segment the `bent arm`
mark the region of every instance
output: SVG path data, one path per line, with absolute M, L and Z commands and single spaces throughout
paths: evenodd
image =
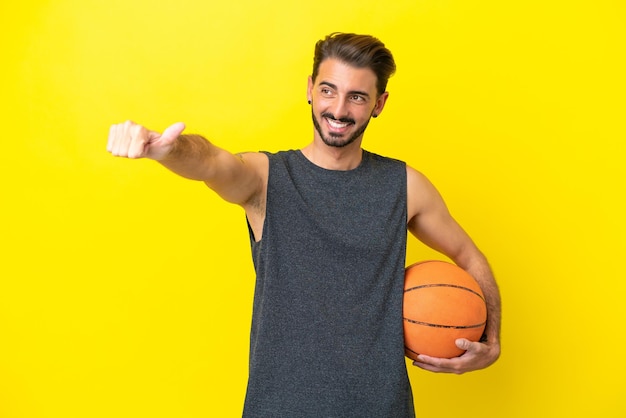
M 459 342 L 467 352 L 457 359 L 433 359 L 425 356 L 421 358 L 428 360 L 429 364 L 415 364 L 421 367 L 434 371 L 443 371 L 461 373 L 486 367 L 496 361 L 500 353 L 501 300 L 497 284 L 486 258 L 480 251 L 469 236 L 450 214 L 444 200 L 432 184 L 420 173 L 407 166 L 408 207 L 409 215 L 408 228 L 412 234 L 425 244 L 445 255 L 474 277 L 483 291 L 487 306 L 487 324 L 485 332 L 486 340 L 481 343 Z

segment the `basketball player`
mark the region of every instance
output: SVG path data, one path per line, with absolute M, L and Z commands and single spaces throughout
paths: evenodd
M 482 342 L 456 341 L 467 352 L 452 360 L 420 356 L 414 365 L 435 372 L 462 373 L 490 366 L 499 356 L 500 294 L 485 257 L 452 217 L 437 190 L 422 174 L 400 161 L 370 153 L 362 148 L 363 136 L 370 120 L 381 114 L 388 98 L 387 80 L 396 70 L 391 52 L 374 36 L 336 33 L 316 43 L 313 70 L 307 92 L 314 128 L 312 142 L 302 149 L 275 153 L 232 154 L 197 135 L 182 135 L 185 126 L 178 122 L 159 134 L 131 121 L 111 126 L 107 150 L 117 157 L 153 159 L 180 176 L 203 182 L 227 201 L 243 207 L 247 217 L 256 275 L 249 363 L 249 379 L 243 415 L 249 417 L 414 417 L 414 406 L 404 358 L 402 308 L 407 229 L 425 244 L 441 252 L 474 276 L 485 293 L 488 309 L 487 327 Z

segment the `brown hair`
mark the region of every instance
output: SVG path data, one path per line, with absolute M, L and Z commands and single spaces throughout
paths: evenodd
M 376 74 L 377 80 L 377 91 L 379 96 L 385 92 L 388 80 L 395 72 L 396 68 L 394 60 L 391 53 L 380 40 L 372 36 L 347 33 L 334 32 L 316 43 L 315 49 L 312 78 L 315 83 L 320 64 L 326 59 L 331 58 L 335 58 L 349 65 L 359 68 L 369 68 Z

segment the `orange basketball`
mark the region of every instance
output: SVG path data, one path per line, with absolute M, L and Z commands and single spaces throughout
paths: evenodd
M 481 338 L 486 324 L 487 312 L 484 296 L 479 285 L 469 273 L 454 264 L 442 261 L 424 261 L 406 267 L 403 308 L 405 351 L 407 357 L 415 360 L 419 353 L 435 357 L 446 358 L 457 357 L 464 352 L 455 345 L 455 339 L 462 338 L 477 341 Z

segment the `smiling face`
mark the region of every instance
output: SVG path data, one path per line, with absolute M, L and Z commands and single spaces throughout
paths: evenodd
M 380 114 L 388 96 L 387 92 L 377 96 L 376 76 L 374 72 L 368 68 L 356 68 L 334 58 L 330 58 L 323 61 L 320 65 L 316 80 L 309 77 L 308 92 L 309 99 L 312 103 L 312 116 L 315 129 L 315 139 L 333 147 L 345 147 L 358 140 L 359 145 L 371 117 Z

